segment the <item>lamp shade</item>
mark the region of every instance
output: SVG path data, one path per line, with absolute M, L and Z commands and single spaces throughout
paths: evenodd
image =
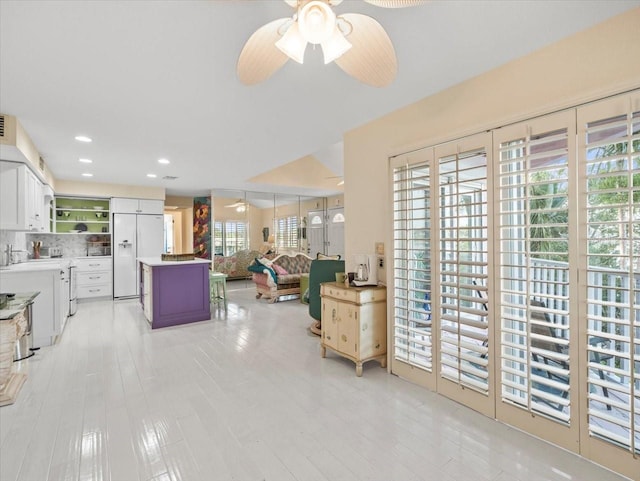
M 294 22 L 285 33 L 280 40 L 278 40 L 275 44 L 278 49 L 295 61 L 301 64 L 303 63 L 305 50 L 306 50 L 307 42 L 300 33 L 299 29 L 298 22 Z
M 344 35 L 337 26 L 334 28 L 334 32 L 332 36 L 321 44 L 324 58 L 324 63 L 327 64 L 340 57 L 352 47 L 351 43 L 346 39 Z
M 313 0 L 304 5 L 300 10 L 298 16 L 298 21 L 300 33 L 305 40 L 313 44 L 320 44 L 328 40 L 333 34 L 335 27 L 336 19 L 336 15 L 328 4 L 322 1 L 317 0 Z

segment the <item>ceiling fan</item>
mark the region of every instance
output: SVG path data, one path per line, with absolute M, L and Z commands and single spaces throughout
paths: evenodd
M 344 0 L 283 0 L 295 10 L 293 16 L 271 21 L 254 32 L 243 47 L 238 60 L 237 69 L 238 76 L 241 82 L 248 85 L 257 84 L 267 79 L 291 58 L 302 65 L 307 44 L 321 45 L 325 64 L 333 61 L 348 74 L 366 84 L 377 87 L 387 86 L 394 80 L 397 70 L 397 61 L 392 42 L 383 27 L 372 17 L 356 13 L 335 14 L 332 8 L 338 5 Z M 363 0 L 367 3 L 384 8 L 399 8 L 423 4 L 426 0 Z
M 242 207 L 242 206 L 246 207 L 247 203 L 241 199 L 239 199 L 235 202 L 230 204 L 226 204 L 224 207 L 232 208 L 237 207 Z

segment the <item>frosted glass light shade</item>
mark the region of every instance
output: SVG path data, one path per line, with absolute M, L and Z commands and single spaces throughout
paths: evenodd
M 317 0 L 313 0 L 306 4 L 299 10 L 298 19 L 300 33 L 304 39 L 313 44 L 320 44 L 328 40 L 333 34 L 335 28 L 336 16 L 332 9 L 327 3 Z
M 330 38 L 321 44 L 324 58 L 324 63 L 327 64 L 340 57 L 352 47 L 351 43 L 347 40 L 340 30 L 335 26 L 333 35 Z
M 282 38 L 275 43 L 276 47 L 290 58 L 299 63 L 303 64 L 305 49 L 306 51 L 307 42 L 300 33 L 299 29 L 298 22 L 294 22 L 282 37 Z

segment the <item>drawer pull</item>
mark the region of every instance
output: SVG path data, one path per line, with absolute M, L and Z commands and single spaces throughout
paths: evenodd
M 101 289 L 89 289 L 89 292 L 100 292 Z
M 96 267 L 100 266 L 100 264 L 89 264 L 90 267 Z
M 98 279 L 102 278 L 100 276 L 96 276 L 92 277 L 90 275 L 89 279 Z

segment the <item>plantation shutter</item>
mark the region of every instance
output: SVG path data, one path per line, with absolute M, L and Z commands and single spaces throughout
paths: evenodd
M 553 128 L 550 123 L 537 127 L 517 128 L 522 136 L 510 137 L 511 133 L 499 132 L 496 136 L 499 159 L 499 225 L 500 336 L 501 400 L 528 411 L 541 413 L 557 422 L 566 424 L 570 422 L 570 364 L 569 345 L 570 341 L 569 308 L 569 132 L 567 127 Z
M 426 162 L 411 166 L 404 165 L 395 169 L 393 173 L 394 261 L 393 267 L 394 285 L 394 324 L 393 351 L 395 359 L 430 372 L 433 368 L 432 352 L 431 265 L 431 183 L 430 168 Z
M 443 156 L 438 159 L 438 195 L 439 257 L 440 375 L 444 378 L 484 394 L 488 394 L 488 348 L 489 336 L 488 313 L 488 245 L 487 192 L 487 156 L 483 149 Z
M 623 448 L 637 455 L 640 451 L 640 101 L 636 98 L 636 109 L 630 108 L 631 103 L 620 103 L 614 113 L 585 108 L 579 117 L 580 141 L 581 168 L 584 179 L 581 184 L 586 211 L 586 221 L 581 232 L 586 238 L 586 310 L 588 363 L 587 398 L 589 436 Z

